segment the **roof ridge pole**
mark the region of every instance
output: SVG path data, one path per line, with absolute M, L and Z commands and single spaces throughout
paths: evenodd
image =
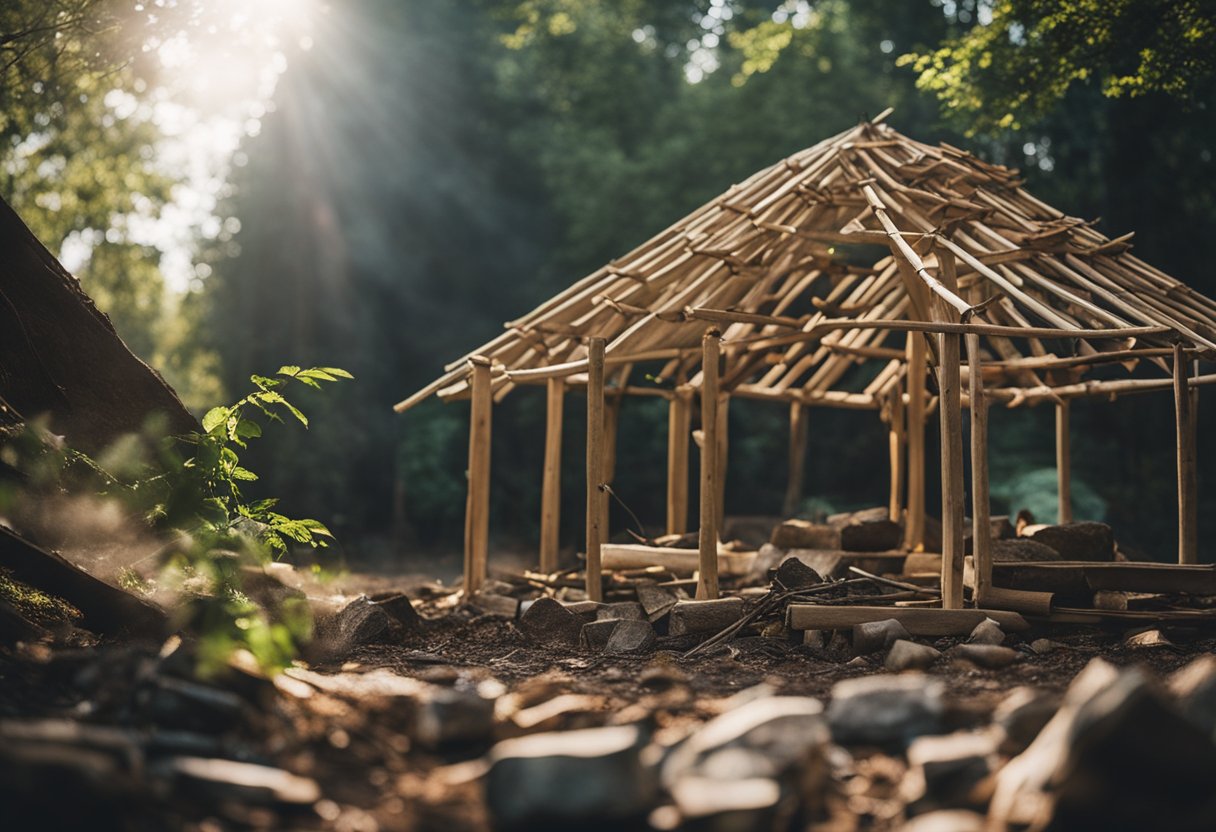
M 485 580 L 487 573 L 488 551 L 489 495 L 492 403 L 491 390 L 491 361 L 483 355 L 469 358 L 471 398 L 470 432 L 464 550 L 464 590 L 466 597 L 476 592 Z
M 563 410 L 566 382 L 565 377 L 547 379 L 546 431 L 543 469 L 541 527 L 539 559 L 540 571 L 547 574 L 557 572 L 560 536 L 561 484 L 561 454 L 563 423 Z
M 701 378 L 702 438 L 700 456 L 700 496 L 699 567 L 696 599 L 714 599 L 719 596 L 718 573 L 718 519 L 716 514 L 719 447 L 717 437 L 719 426 L 719 369 L 721 335 L 717 328 L 711 327 L 702 338 L 703 356 Z
M 1195 423 L 1193 409 L 1194 403 L 1188 379 L 1188 363 L 1181 341 L 1174 343 L 1173 367 L 1177 433 L 1177 465 L 1179 512 L 1178 525 L 1179 529 L 1178 560 L 1180 564 L 1198 564 L 1197 539 L 1197 484 Z
M 588 600 L 601 601 L 603 593 L 601 571 L 602 529 L 606 524 L 605 511 L 606 503 L 602 498 L 604 455 L 604 368 L 605 338 L 592 336 L 588 341 L 587 424 L 586 469 L 586 568 L 585 588 Z
M 961 361 L 961 334 L 944 332 L 939 335 L 938 366 L 941 450 L 942 518 L 942 555 L 941 578 L 942 608 L 959 610 L 963 605 L 963 538 L 964 484 L 961 409 L 960 365 Z M 940 253 L 939 266 L 943 284 L 951 293 L 958 287 L 953 257 Z M 933 305 L 933 314 L 940 319 L 946 318 L 945 304 L 940 301 Z

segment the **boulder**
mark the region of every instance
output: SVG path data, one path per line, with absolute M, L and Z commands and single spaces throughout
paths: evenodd
M 679 600 L 674 594 L 665 588 L 650 584 L 639 584 L 636 588 L 638 600 L 644 611 L 646 618 L 653 623 L 667 615 Z
M 788 590 L 804 589 L 822 583 L 823 579 L 818 572 L 795 557 L 790 557 L 781 562 L 776 571 L 774 579 L 782 587 Z
M 1005 634 L 998 623 L 990 618 L 986 618 L 975 627 L 968 638 L 968 642 L 974 644 L 997 645 L 1002 644 L 1005 638 Z
M 944 707 L 944 684 L 917 672 L 896 675 L 878 675 L 845 680 L 834 685 L 827 715 L 834 742 L 846 745 L 893 745 L 905 743 L 919 736 L 940 732 Z
M 604 652 L 612 654 L 622 654 L 646 652 L 653 648 L 657 640 L 657 636 L 653 627 L 648 621 L 627 619 L 617 621 L 615 627 L 610 634 L 604 647 Z
M 619 620 L 606 620 L 589 622 L 582 625 L 579 640 L 580 646 L 587 649 L 600 650 L 604 648 L 616 628 Z
M 596 611 L 596 620 L 625 620 L 642 621 L 646 619 L 646 614 L 641 603 L 625 601 L 603 605 Z
M 889 671 L 897 673 L 907 670 L 926 670 L 942 656 L 941 652 L 932 647 L 904 639 L 895 641 L 891 646 L 884 660 L 884 667 Z

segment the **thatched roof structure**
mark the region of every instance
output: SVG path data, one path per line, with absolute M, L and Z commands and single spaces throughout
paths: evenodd
M 1175 340 L 1200 353 L 1216 352 L 1216 303 L 1130 254 L 1130 234 L 1111 240 L 1080 219 L 1070 217 L 1027 194 L 1015 172 L 945 144 L 932 146 L 910 139 L 883 123 L 865 122 L 763 170 L 507 326 L 503 334 L 450 364 L 442 377 L 396 406 L 400 412 L 433 394 L 447 400 L 467 396 L 467 358 L 478 354 L 491 360 L 496 400 L 518 385 L 557 375 L 583 382 L 588 338 L 605 337 L 610 377 L 627 386 L 628 369 L 633 362 L 666 360 L 660 379 L 687 377 L 695 387 L 705 321 L 721 322 L 728 365 L 722 388 L 737 396 L 856 408 L 878 408 L 901 380 L 906 365 L 902 345 L 888 346 L 898 322 L 938 320 L 933 303 L 946 304 L 953 319 L 994 326 L 983 338 L 986 380 L 994 397 L 1012 404 L 1170 385 L 1141 378 L 1134 384 L 1082 383 L 1086 371 L 1116 362 L 1129 370 L 1143 358 L 1170 372 L 1165 358 Z M 956 263 L 957 289 L 946 289 L 940 272 L 946 255 Z M 1047 330 L 1095 330 L 1110 337 L 1053 338 Z M 866 360 L 882 362 L 858 384 L 853 368 Z M 1022 329 L 1029 337 L 1012 339 L 1002 328 Z M 659 393 L 634 385 L 626 392 Z

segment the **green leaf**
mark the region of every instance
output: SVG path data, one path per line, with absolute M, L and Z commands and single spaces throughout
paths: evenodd
M 301 367 L 293 365 L 283 365 L 277 372 L 278 375 L 293 377 L 299 374 L 301 370 Z
M 314 369 L 338 378 L 349 379 L 354 379 L 354 376 L 349 372 L 341 368 L 329 367 L 319 367 Z
M 202 425 L 205 432 L 209 434 L 226 423 L 230 415 L 230 409 L 226 407 L 214 407 L 206 413 L 202 421 Z
M 233 479 L 243 481 L 257 481 L 258 477 L 255 473 L 243 467 L 237 466 L 231 470 L 230 474 Z
M 234 430 L 235 436 L 243 439 L 258 438 L 262 436 L 262 428 L 258 423 L 248 419 L 240 419 L 237 423 Z

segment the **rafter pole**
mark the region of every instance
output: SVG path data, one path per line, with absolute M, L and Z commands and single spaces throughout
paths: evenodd
M 551 573 L 557 571 L 560 538 L 561 458 L 564 401 L 566 384 L 563 378 L 554 378 L 547 381 L 546 429 L 543 474 L 540 552 L 540 572 Z
M 703 337 L 703 353 L 701 398 L 702 420 L 702 441 L 700 457 L 700 518 L 699 541 L 699 576 L 696 591 L 697 599 L 713 599 L 719 596 L 718 575 L 718 521 L 717 512 L 718 476 L 719 384 L 720 332 L 712 327 Z
M 600 487 L 604 482 L 604 353 L 606 341 L 602 338 L 594 337 L 588 341 L 588 353 L 586 477 L 586 573 L 585 586 L 587 598 L 594 601 L 602 601 L 601 552 L 603 541 L 603 530 L 606 524 L 604 493 Z
M 464 548 L 464 591 L 468 596 L 478 590 L 486 578 L 488 565 L 489 484 L 490 472 L 492 400 L 491 395 L 490 360 L 482 356 L 475 356 L 469 360 L 470 371 L 471 403 L 469 452 Z

